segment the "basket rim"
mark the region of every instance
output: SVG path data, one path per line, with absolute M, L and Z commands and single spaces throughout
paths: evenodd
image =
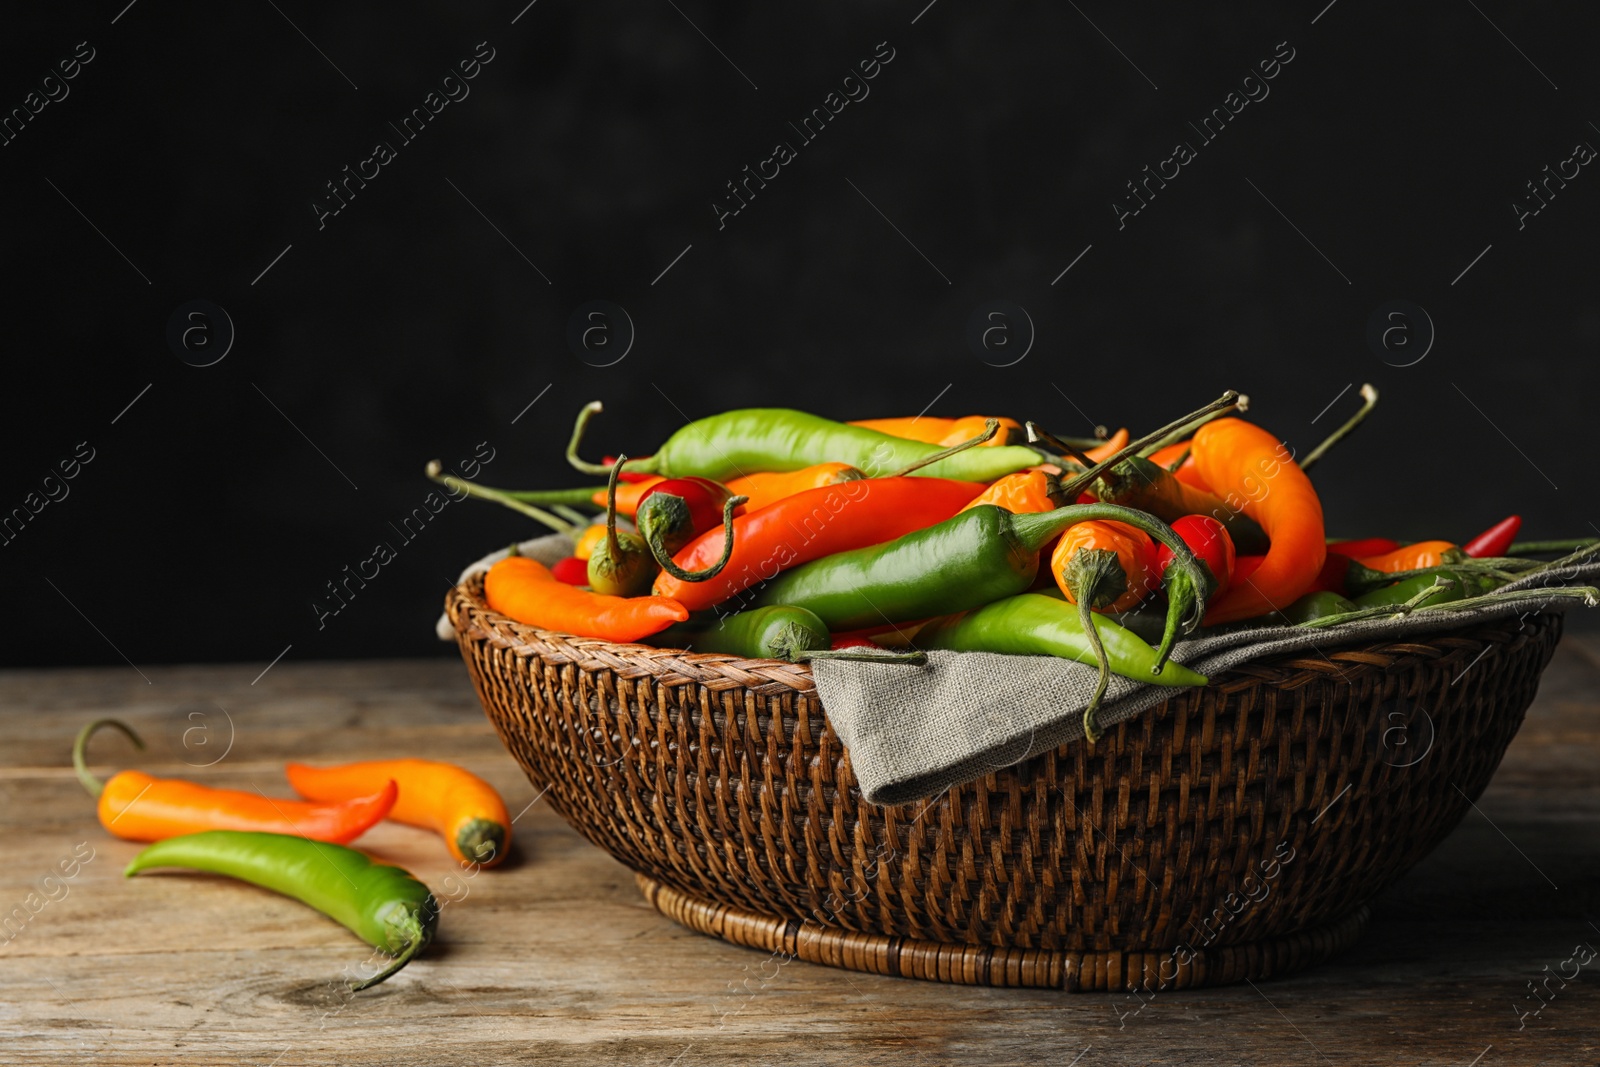
M 538 628 L 494 611 L 484 597 L 484 574 L 480 572 L 457 582 L 446 595 L 445 610 L 458 638 L 476 637 L 515 654 L 615 671 L 631 677 L 652 676 L 665 685 L 702 684 L 716 690 L 743 686 L 764 693 L 791 691 L 814 694 L 816 687 L 811 664 L 772 659 L 752 659 L 724 653 L 694 652 L 633 642 L 621 643 Z M 1503 618 L 1490 618 L 1474 625 L 1450 627 L 1407 639 L 1357 643 L 1323 653 L 1289 652 L 1246 661 L 1212 675 L 1204 689 L 1228 690 L 1288 671 L 1310 676 L 1346 675 L 1349 668 L 1387 668 L 1403 655 L 1442 657 L 1455 645 L 1470 646 L 1481 642 L 1484 630 L 1510 630 Z M 1559 616 L 1559 612 L 1539 612 L 1538 616 Z

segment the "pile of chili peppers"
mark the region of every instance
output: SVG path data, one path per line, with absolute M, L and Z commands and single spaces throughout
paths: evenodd
M 1083 719 L 1091 743 L 1101 736 L 1096 714 L 1111 674 L 1165 686 L 1202 686 L 1208 679 L 1168 659 L 1179 637 L 1243 626 L 1322 626 L 1449 605 L 1456 611 L 1529 571 L 1573 562 L 1597 551 L 1594 541 L 1515 543 L 1521 521 L 1514 515 L 1467 542 L 1330 539 L 1308 469 L 1370 413 L 1378 394 L 1365 385 L 1361 410 L 1300 461 L 1277 437 L 1241 417 L 1247 398 L 1233 392 L 1137 439 L 1126 430 L 1075 441 L 1006 417 L 881 418 L 846 424 L 788 409 L 744 409 L 700 419 L 675 432 L 648 457 L 585 462 L 578 451 L 598 401 L 580 411 L 566 454 L 573 467 L 608 484 L 549 491 L 506 491 L 456 479 L 430 463 L 429 476 L 453 489 L 503 504 L 573 538 L 574 555 L 550 567 L 514 553 L 487 571 L 484 593 L 491 608 L 534 627 L 609 642 L 642 642 L 700 652 L 799 661 L 833 657 L 918 663 L 927 649 L 1061 656 L 1098 667 L 1097 688 Z M 1593 589 L 1545 589 L 1535 595 L 1595 598 Z M 1535 556 L 1573 553 L 1548 563 Z
M 122 771 L 103 783 L 87 769 L 87 744 L 101 727 L 114 727 L 142 750 L 143 742 L 131 728 L 116 719 L 99 719 L 84 726 L 74 744 L 72 758 L 79 779 L 97 801 L 99 819 L 108 832 L 128 840 L 153 842 L 133 859 L 124 872 L 128 877 L 152 868 L 182 868 L 230 876 L 293 897 L 329 916 L 393 959 L 385 968 L 350 985 L 354 992 L 389 979 L 427 946 L 436 931 L 440 906 L 427 886 L 399 867 L 376 861 L 346 844 L 386 818 L 438 832 L 458 864 L 470 871 L 499 864 L 507 856 L 512 819 L 496 790 L 480 778 L 453 764 L 419 759 L 369 761 L 324 768 L 288 763 L 286 776 L 302 800 L 272 798 L 263 793 L 212 788 L 178 779 L 159 779 L 138 771 Z

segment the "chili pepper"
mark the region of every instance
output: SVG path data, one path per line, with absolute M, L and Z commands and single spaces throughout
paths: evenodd
M 1096 482 L 1096 495 L 1100 500 L 1149 512 L 1170 523 L 1188 515 L 1207 515 L 1224 526 L 1237 550 L 1250 554 L 1264 554 L 1269 548 L 1268 537 L 1256 521 L 1212 494 L 1186 484 L 1152 461 L 1134 456 L 1119 463 Z
M 946 619 L 937 620 L 919 632 L 917 642 L 922 648 L 1056 656 L 1098 666 L 1102 674 L 1082 719 L 1086 737 L 1091 743 L 1102 737 L 1096 714 L 1111 671 L 1137 681 L 1176 687 L 1206 685 L 1208 680 L 1178 663 L 1167 663 L 1162 670 L 1156 651 L 1132 633 L 1101 615 L 1073 608 L 1057 598 L 1024 592 Z
M 376 784 L 370 794 L 337 803 L 315 803 L 268 797 L 261 793 L 211 788 L 179 779 L 159 779 L 139 771 L 123 770 L 102 784 L 87 770 L 86 751 L 89 738 L 102 727 L 111 726 L 124 734 L 141 750 L 145 745 L 132 729 L 117 719 L 98 719 L 87 724 L 75 738 L 72 756 L 77 776 L 89 793 L 98 798 L 97 812 L 103 826 L 115 836 L 134 841 L 153 841 L 203 830 L 254 830 L 302 836 L 339 844 L 353 840 L 386 816 L 396 802 L 397 788 L 393 782 Z
M 736 510 L 747 498 L 737 497 L 721 484 L 702 478 L 683 478 L 654 483 L 646 492 L 640 503 L 636 516 L 638 530 L 653 554 L 663 563 L 697 536 L 722 524 L 725 507 L 731 503 Z
M 1355 597 L 1354 602 L 1358 608 L 1399 605 L 1406 603 L 1437 584 L 1439 591 L 1421 602 L 1429 605 L 1453 602 L 1492 591 L 1499 584 L 1493 577 L 1480 572 L 1464 571 L 1443 571 L 1415 576 Z M 1451 584 L 1439 584 L 1441 577 Z
M 1051 555 L 1050 570 L 1055 583 L 1070 603 L 1088 602 L 1091 609 L 1118 613 L 1128 611 L 1150 592 L 1154 568 L 1154 545 L 1149 536 L 1135 527 L 1113 521 L 1091 520 L 1073 525 L 1060 536 Z
M 1445 563 L 1461 561 L 1465 556 L 1461 549 L 1450 542 L 1435 540 L 1407 545 L 1385 553 L 1360 558 L 1357 562 L 1373 570 L 1389 573 L 1414 570 L 1438 566 Z
M 308 800 L 328 802 L 348 800 L 371 792 L 379 783 L 391 780 L 399 785 L 399 797 L 388 818 L 439 833 L 457 862 L 488 867 L 501 863 L 508 851 L 512 823 L 503 799 L 490 784 L 467 770 L 449 763 L 423 759 L 394 759 L 357 762 L 321 768 L 289 762 L 285 774 L 295 791 Z
M 1209 515 L 1186 515 L 1171 522 L 1172 529 L 1207 567 L 1216 583 L 1216 592 L 1221 592 L 1232 583 L 1236 562 L 1236 548 L 1225 526 Z M 1174 557 L 1166 545 L 1156 545 L 1155 550 L 1155 568 L 1157 578 L 1164 576 Z
M 1492 526 L 1463 545 L 1462 549 L 1468 557 L 1476 558 L 1505 556 L 1520 531 L 1522 523 L 1520 516 L 1512 515 Z
M 941 479 L 900 477 L 852 481 L 803 491 L 733 520 L 734 545 L 728 566 L 716 579 L 689 584 L 665 573 L 657 578 L 654 592 L 679 599 L 692 612 L 709 608 L 788 568 L 843 551 L 890 540 L 951 517 L 984 486 Z M 714 557 L 718 542 L 713 532 L 697 539 L 675 556 L 675 564 L 684 569 L 706 566 Z
M 726 484 L 730 492 L 747 497 L 746 511 L 751 512 L 807 489 L 861 479 L 866 477 L 859 469 L 843 463 L 822 463 L 790 472 L 760 472 L 732 479 Z
M 655 475 L 634 475 L 630 477 L 626 471 L 619 474 L 619 480 L 625 483 L 618 486 L 616 492 L 616 512 L 633 519 L 643 498 L 656 486 L 668 479 Z M 609 486 L 593 492 L 591 502 L 603 508 L 609 507 L 610 491 Z M 609 462 L 614 466 L 617 461 L 613 459 Z
M 586 561 L 592 556 L 595 546 L 606 539 L 608 532 L 605 523 L 588 525 L 581 534 L 575 540 L 573 553 L 576 558 Z M 587 576 L 585 572 L 585 580 L 583 584 L 587 584 Z
M 1331 541 L 1327 543 L 1327 552 L 1353 559 L 1358 559 L 1390 552 L 1401 547 L 1399 542 L 1385 538 L 1366 538 L 1366 539 L 1342 541 Z
M 586 566 L 588 585 L 597 594 L 627 597 L 642 595 L 649 589 L 660 568 L 649 546 L 641 536 L 631 532 L 618 532 L 616 524 L 616 489 L 621 466 L 627 459 L 620 456 L 612 468 L 608 489 L 605 538 L 593 546 Z
M 1129 431 L 1125 428 L 1119 428 L 1108 440 L 1083 450 L 1083 454 L 1089 459 L 1097 463 L 1103 462 L 1112 455 L 1127 446 L 1130 440 Z
M 869 429 L 892 436 L 934 444 L 940 443 L 957 420 L 953 418 L 946 418 L 927 416 L 895 417 L 850 421 L 848 425 Z
M 628 483 L 648 484 L 658 476 L 633 472 L 624 472 L 620 477 L 621 482 Z M 608 468 L 616 463 L 617 456 L 605 456 L 602 460 L 602 465 Z
M 600 594 L 559 583 L 545 566 L 524 556 L 512 556 L 497 562 L 485 575 L 485 597 L 492 610 L 523 623 L 538 628 L 622 643 L 634 642 L 688 618 L 688 610 L 676 600 L 659 596 L 625 598 Z
M 953 420 L 951 425 L 937 443 L 946 446 L 954 445 L 966 440 L 983 431 L 989 418 L 985 416 L 968 416 Z M 997 417 L 1002 431 L 984 443 L 988 447 L 1001 447 L 1013 443 L 1021 443 L 1025 438 L 1022 426 L 1016 420 L 1004 417 Z
M 1202 491 L 1210 492 L 1210 488 L 1200 474 L 1193 458 L 1191 440 L 1183 440 L 1157 450 L 1147 457 L 1153 463 L 1167 470 L 1179 481 Z
M 680 645 L 692 651 L 727 654 L 747 658 L 797 661 L 805 653 L 829 648 L 831 643 L 829 631 L 813 613 L 799 607 L 773 606 L 730 614 L 707 626 L 700 627 L 688 624 L 665 631 L 652 642 L 669 646 Z
M 352 991 L 360 991 L 387 980 L 405 966 L 431 941 L 437 926 L 439 905 L 426 886 L 399 867 L 377 862 L 353 849 L 274 833 L 215 830 L 170 838 L 143 849 L 123 872 L 130 877 L 151 868 L 174 867 L 225 875 L 292 897 L 339 922 L 370 945 L 397 957 L 381 973 L 352 985 Z
M 1027 590 L 1037 575 L 1040 548 L 1072 526 L 1086 520 L 1109 519 L 1132 525 L 1171 547 L 1181 564 L 1167 572 L 1169 626 L 1156 662 L 1164 662 L 1181 626 L 1187 631 L 1197 625 L 1210 580 L 1188 548 L 1168 527 L 1149 516 L 1112 504 L 1074 505 L 1039 514 L 1014 515 L 993 505 L 983 505 L 885 543 L 835 553 L 779 574 L 756 596 L 756 604 L 793 604 L 813 609 L 831 630 L 851 630 L 883 622 L 891 623 L 971 609 Z
M 1235 562 L 1234 575 L 1229 585 L 1236 586 L 1250 581 L 1254 574 L 1266 560 L 1265 555 L 1237 555 Z
M 1316 591 L 1301 597 L 1281 611 L 1272 613 L 1272 619 L 1291 625 L 1301 625 L 1312 620 L 1355 611 L 1359 605 L 1334 591 Z
M 1292 602 L 1305 593 L 1325 563 L 1326 549 L 1321 502 L 1310 482 L 1277 439 L 1259 427 L 1237 418 L 1225 418 L 1204 424 L 1193 435 L 1193 452 L 1200 474 L 1232 510 L 1242 511 L 1258 522 L 1271 541 L 1264 561 L 1247 582 L 1237 582 L 1213 602 L 1205 622 L 1209 625 L 1252 617 Z
M 720 481 L 751 471 L 791 471 L 826 462 L 844 462 L 870 474 L 903 469 L 944 451 L 936 445 L 910 440 L 788 409 L 741 409 L 697 420 L 673 433 L 654 455 L 624 468 L 671 477 L 696 475 Z M 969 449 L 938 460 L 918 470 L 920 476 L 987 482 L 1038 463 L 1038 453 L 1021 445 Z M 605 470 L 578 458 L 577 449 L 588 422 L 602 408 L 597 400 L 580 412 L 568 450 L 569 462 L 579 470 L 601 474 Z
M 551 573 L 557 580 L 569 585 L 578 586 L 588 586 L 588 580 L 587 563 L 585 559 L 575 556 L 562 559 L 551 567 Z
M 1053 474 L 1037 469 L 1006 475 L 985 489 L 961 510 L 967 510 L 982 504 L 992 504 L 1014 513 L 1034 513 L 1052 510 L 1062 505 L 1059 479 Z

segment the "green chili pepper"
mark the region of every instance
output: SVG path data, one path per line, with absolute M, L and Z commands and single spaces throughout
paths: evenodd
M 936 620 L 920 630 L 915 641 L 921 648 L 1056 656 L 1096 667 L 1097 659 L 1075 605 L 1041 593 L 1021 593 L 956 616 Z M 1158 675 L 1152 672 L 1157 652 L 1131 632 L 1100 613 L 1092 618 L 1108 657 L 1112 672 L 1136 681 L 1174 687 L 1207 685 L 1207 678 L 1174 661 Z
M 838 553 L 779 574 L 757 595 L 757 605 L 791 604 L 811 609 L 832 631 L 859 629 L 885 622 L 896 623 L 972 609 L 1026 591 L 1036 578 L 1041 547 L 1074 523 L 1094 519 L 1112 519 L 1140 528 L 1173 551 L 1175 564 L 1167 569 L 1164 585 L 1168 598 L 1167 626 L 1151 672 L 1158 674 L 1179 634 L 1198 627 L 1213 580 L 1185 543 L 1165 524 L 1143 512 L 1108 504 L 1083 504 L 1032 514 L 1015 514 L 991 505 L 974 506 L 943 522 L 878 545 Z
M 1462 569 L 1432 569 L 1427 573 L 1419 574 L 1385 587 L 1368 592 L 1354 599 L 1357 608 L 1362 608 L 1405 604 L 1420 593 L 1436 585 L 1440 578 L 1448 580 L 1450 585 L 1439 585 L 1438 591 L 1420 603 L 1430 605 L 1453 602 L 1490 592 L 1500 584 L 1493 576 L 1480 572 Z
M 623 470 L 671 477 L 700 476 L 719 481 L 758 471 L 789 471 L 827 462 L 843 462 L 876 476 L 907 468 L 944 451 L 942 446 L 899 438 L 792 409 L 740 409 L 693 421 L 671 435 L 652 456 L 629 460 Z M 968 449 L 915 470 L 917 475 L 986 483 L 1042 462 L 1038 451 L 1020 445 Z M 607 468 L 580 460 L 576 451 L 589 420 L 602 409 L 597 400 L 580 411 L 568 451 L 569 462 L 580 471 L 603 475 Z
M 1280 611 L 1271 613 L 1269 621 L 1297 625 L 1319 618 L 1346 613 L 1357 610 L 1358 605 L 1345 597 L 1330 591 L 1318 591 L 1307 594 Z
M 357 991 L 380 983 L 395 974 L 429 943 L 436 929 L 439 907 L 428 888 L 399 867 L 378 863 L 352 848 L 275 833 L 216 830 L 167 838 L 142 850 L 124 870 L 127 877 L 153 867 L 181 867 L 229 876 L 293 897 L 338 921 L 374 947 L 398 956 L 391 967 L 351 987 Z
M 697 625 L 693 622 L 676 625 L 650 638 L 650 643 L 665 647 L 684 647 L 691 651 L 727 654 L 750 658 L 768 658 L 794 661 L 803 652 L 829 649 L 831 640 L 830 631 L 814 613 L 804 608 L 789 606 L 770 606 L 731 614 L 709 624 Z

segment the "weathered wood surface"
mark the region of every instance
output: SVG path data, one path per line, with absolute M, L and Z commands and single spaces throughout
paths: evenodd
M 0 816 L 6 861 L 0 865 L 0 916 L 13 911 L 82 842 L 95 853 L 13 936 L 0 929 L 0 1055 L 6 1064 L 601 1064 L 903 1063 L 1198 1064 L 1593 1064 L 1600 1060 L 1600 957 L 1564 984 L 1550 978 L 1540 1013 L 1527 985 L 1563 968 L 1581 942 L 1600 948 L 1600 637 L 1572 634 L 1564 640 L 1526 723 L 1484 798 L 1442 848 L 1378 902 L 1367 937 L 1328 965 L 1278 982 L 1149 998 L 940 986 L 777 961 L 682 930 L 644 904 L 629 873 L 535 802 L 516 825 L 520 851 L 509 866 L 463 880 L 436 840 L 419 830 L 383 825 L 361 844 L 410 868 L 447 898 L 439 939 L 425 956 L 388 984 L 354 998 L 339 993 L 339 971 L 366 958 L 365 947 L 339 927 L 287 899 L 223 880 L 165 873 L 124 881 L 119 870 L 138 848 L 105 835 L 66 761 L 71 736 L 87 718 L 115 713 L 150 740 L 143 755 L 112 733 L 98 736 L 91 756 L 98 771 L 131 765 L 284 796 L 283 760 L 420 754 L 459 761 L 501 787 L 514 813 L 536 797 L 489 729 L 457 661 L 276 666 L 252 687 L 259 666 L 143 669 L 151 684 L 130 669 L 0 673 Z

